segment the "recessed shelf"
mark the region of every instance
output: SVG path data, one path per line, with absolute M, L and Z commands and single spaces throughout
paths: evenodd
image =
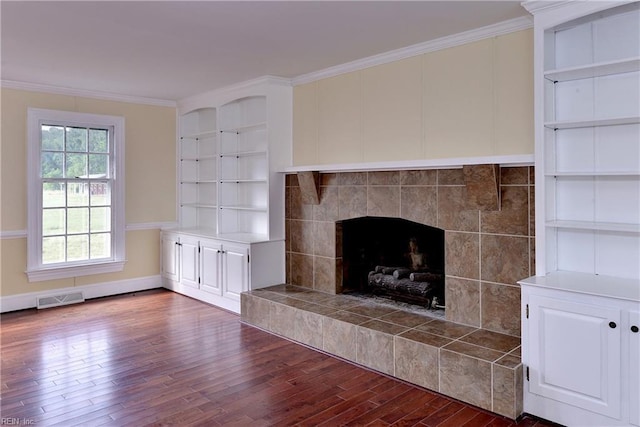
M 198 140 L 211 139 L 216 137 L 217 133 L 215 130 L 208 130 L 210 131 L 205 131 L 192 134 L 186 135 L 181 136 L 181 139 Z
M 184 180 L 179 182 L 182 184 L 214 184 L 218 181 L 214 180 Z
M 266 151 L 264 150 L 257 150 L 255 151 L 246 151 L 232 152 L 222 153 L 218 156 L 223 157 L 230 157 L 235 158 L 242 157 L 257 156 L 266 155 Z
M 640 177 L 640 171 L 603 171 L 601 172 L 551 172 L 545 173 L 545 176 L 550 177 L 571 177 L 580 178 L 603 177 Z
M 213 209 L 217 208 L 217 205 L 213 204 L 193 203 L 183 203 L 179 206 L 184 207 L 203 208 Z
M 253 184 L 267 183 L 267 179 L 222 179 L 221 178 L 220 183 L 227 184 L 229 183 L 234 184 L 246 183 Z
M 629 117 L 622 117 L 603 119 L 580 120 L 572 121 L 556 121 L 544 122 L 544 127 L 555 130 L 570 129 L 592 127 L 636 124 L 640 123 L 640 116 L 631 116 Z
M 221 129 L 220 132 L 223 133 L 237 133 L 235 134 L 253 132 L 262 130 L 266 130 L 266 122 L 261 122 L 259 123 L 251 124 L 230 128 Z
M 202 155 L 204 156 L 190 157 L 181 157 L 180 160 L 183 161 L 194 161 L 196 162 L 202 160 L 209 160 L 214 159 L 218 156 L 214 155 Z
M 640 71 L 640 58 L 632 58 L 623 60 L 597 63 L 574 67 L 545 71 L 545 78 L 554 82 L 558 82 L 582 79 L 597 77 L 630 72 Z
M 219 209 L 239 210 L 246 211 L 263 212 L 267 212 L 267 207 L 263 206 L 259 206 L 237 205 L 223 205 L 219 207 L 221 208 Z
M 640 233 L 640 224 L 610 223 L 612 222 L 582 221 L 556 220 L 554 221 L 546 221 L 545 226 L 553 228 L 590 230 L 603 231 L 621 232 L 630 233 Z

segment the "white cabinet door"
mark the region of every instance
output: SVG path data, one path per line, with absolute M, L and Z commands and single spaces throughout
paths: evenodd
M 248 273 L 249 254 L 247 246 L 224 245 L 223 260 L 223 296 L 232 299 L 240 301 L 240 292 L 247 291 L 249 282 Z
M 629 360 L 630 366 L 629 370 L 630 392 L 629 391 L 630 399 L 630 423 L 640 427 L 640 328 L 640 312 L 633 311 L 629 313 L 630 323 L 629 332 Z
M 198 256 L 199 240 L 188 236 L 182 238 L 179 245 L 180 249 L 180 269 L 181 275 L 180 282 L 184 285 L 189 286 L 194 288 L 198 288 L 199 273 Z
M 161 269 L 163 277 L 172 281 L 177 282 L 179 279 L 179 269 L 178 250 L 177 250 L 179 242 L 177 236 L 167 233 L 163 233 L 161 237 L 161 244 L 162 254 L 161 263 L 162 261 Z
M 620 310 L 602 305 L 580 304 L 565 300 L 531 295 L 529 301 L 529 347 L 530 351 L 529 370 L 529 392 L 615 418 L 620 418 L 621 338 L 621 317 Z
M 221 282 L 221 245 L 211 241 L 200 241 L 200 255 L 201 277 L 200 288 L 204 291 L 218 295 L 222 295 Z

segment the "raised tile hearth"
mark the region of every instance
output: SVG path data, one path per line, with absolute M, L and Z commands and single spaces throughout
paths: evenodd
M 241 294 L 241 319 L 246 323 L 356 363 L 513 419 L 522 414 L 522 391 L 523 371 L 520 354 L 520 338 L 439 319 L 428 314 L 378 304 L 350 295 L 331 295 L 295 286 L 280 285 Z

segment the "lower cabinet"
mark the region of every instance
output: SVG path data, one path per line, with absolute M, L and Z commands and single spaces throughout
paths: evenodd
M 188 296 L 210 303 L 240 314 L 240 296 L 242 292 L 252 289 L 284 283 L 284 241 L 237 242 L 171 231 L 163 231 L 161 236 L 162 252 L 162 271 L 163 283 L 165 287 Z
M 525 367 L 524 412 L 569 426 L 618 426 L 639 425 L 640 403 L 639 387 L 640 381 L 640 339 L 637 301 L 530 286 L 521 282 L 523 315 L 522 342 L 522 359 Z

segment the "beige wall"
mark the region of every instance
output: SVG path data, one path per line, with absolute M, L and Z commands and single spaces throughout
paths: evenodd
M 26 124 L 27 108 L 32 107 L 121 116 L 125 118 L 126 223 L 130 225 L 169 222 L 176 221 L 176 168 L 175 161 L 176 109 L 171 107 L 154 106 L 2 88 L 1 93 L 0 210 L 0 229 L 3 233 L 24 231 L 27 227 L 26 140 Z M 126 232 L 126 248 L 127 264 L 122 272 L 51 281 L 29 283 L 26 276 L 26 237 L 2 239 L 0 247 L 0 296 L 6 296 L 52 289 L 156 275 L 160 273 L 159 258 L 159 229 L 145 229 Z
M 328 164 L 524 154 L 533 154 L 533 30 L 523 30 L 414 57 L 301 85 L 294 87 L 294 126 L 293 161 L 295 166 L 319 164 Z

